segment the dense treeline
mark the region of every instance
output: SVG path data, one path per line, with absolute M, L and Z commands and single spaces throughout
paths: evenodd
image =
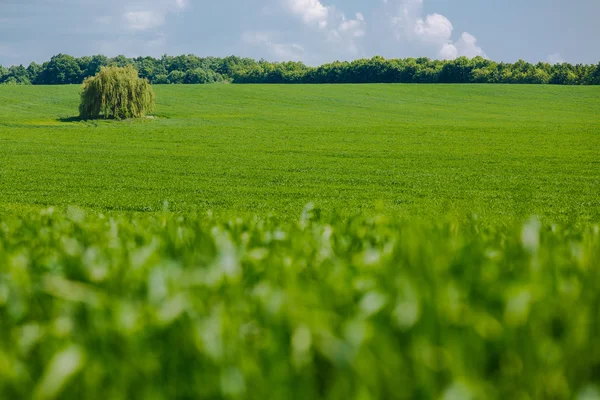
M 237 83 L 501 83 L 536 84 L 600 85 L 600 63 L 593 65 L 560 63 L 552 65 L 544 62 L 533 64 L 520 60 L 515 63 L 500 63 L 479 57 L 471 59 L 461 57 L 454 60 L 433 60 L 426 58 L 387 59 L 376 57 L 348 62 L 335 62 L 312 68 L 300 62 L 271 62 L 233 56 L 223 58 L 211 57 L 202 58 L 193 55 L 165 56 L 158 59 L 147 57 L 128 58 L 124 56 L 110 58 L 100 55 L 77 58 L 68 55 L 60 54 L 43 64 L 32 63 L 26 68 L 21 65 L 8 68 L 0 66 L 0 84 L 81 84 L 85 78 L 95 75 L 104 66 L 132 66 L 138 70 L 140 77 L 147 78 L 152 84 L 200 84 L 226 82 Z

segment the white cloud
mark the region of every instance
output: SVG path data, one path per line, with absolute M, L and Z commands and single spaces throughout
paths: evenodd
M 452 39 L 454 28 L 450 20 L 443 15 L 435 13 L 423 16 L 423 0 L 383 0 L 384 6 L 391 9 L 388 13 L 394 34 L 397 39 L 417 42 L 434 52 L 435 56 L 444 59 L 453 59 L 460 56 L 466 56 L 471 58 L 477 56 L 487 57 L 482 48 L 477 45 L 477 39 L 468 32 L 463 32 L 460 38 L 454 43 Z
M 168 36 L 165 32 L 165 28 L 169 15 L 178 14 L 189 7 L 189 0 L 119 0 L 121 1 L 111 0 L 113 2 L 110 7 L 106 6 L 105 12 L 97 16 L 94 20 L 104 37 L 96 42 L 98 51 L 112 55 L 121 54 L 136 55 L 158 55 L 163 54 L 169 50 Z
M 344 16 L 339 26 L 338 31 L 342 33 L 347 34 L 352 37 L 361 37 L 365 36 L 365 22 L 364 16 L 360 13 L 356 13 L 356 19 L 352 20 L 346 20 Z
M 122 14 L 122 19 L 125 23 L 128 29 L 135 31 L 143 31 L 153 29 L 162 26 L 165 22 L 168 14 L 180 12 L 188 7 L 188 0 L 156 0 L 142 3 L 136 3 L 128 7 L 128 10 Z
M 430 14 L 432 15 L 427 15 L 425 19 L 418 19 L 415 24 L 414 29 L 416 35 L 425 41 L 434 43 L 447 42 L 451 37 L 453 29 L 453 25 L 445 16 L 438 14 Z
M 482 48 L 477 45 L 477 39 L 472 35 L 466 32 L 463 32 L 459 40 L 453 45 L 457 48 L 457 54 L 461 56 L 465 56 L 471 58 L 478 56 L 486 57 L 486 56 Z
M 154 11 L 147 10 L 145 11 L 132 11 L 124 13 L 123 18 L 129 29 L 136 31 L 141 31 L 151 29 L 160 26 L 164 23 L 165 19 L 164 14 Z
M 327 33 L 327 42 L 332 53 L 334 53 L 340 56 L 348 56 L 355 57 L 360 53 L 359 44 L 360 39 L 366 35 L 366 24 L 364 16 L 360 13 L 356 13 L 355 19 L 348 19 L 342 14 L 338 14 L 338 20 L 334 28 L 332 27 Z
M 424 14 L 424 0 L 383 0 L 384 14 L 391 26 L 393 35 L 398 41 L 412 43 L 412 46 L 417 46 L 421 54 L 444 59 L 452 59 L 462 56 L 472 57 L 479 56 L 486 56 L 484 50 L 478 45 L 476 37 L 467 32 L 463 32 L 457 40 L 453 39 L 454 27 L 451 21 L 445 16 L 438 13 Z M 284 8 L 302 22 L 308 30 L 321 35 L 322 42 L 327 44 L 330 58 L 335 57 L 357 57 L 365 54 L 361 50 L 362 40 L 367 34 L 367 22 L 365 16 L 361 13 L 356 13 L 355 18 L 349 18 L 333 5 L 328 5 L 321 0 L 278 0 L 283 2 Z M 378 25 L 384 23 L 381 14 L 377 20 Z M 381 37 L 380 41 L 390 40 L 386 38 Z M 315 44 L 307 47 L 319 47 Z
M 287 5 L 291 12 L 300 16 L 306 24 L 315 24 L 320 28 L 326 28 L 328 24 L 328 20 L 331 9 L 330 7 L 326 7 L 318 0 L 287 0 Z
M 187 0 L 175 0 L 175 6 L 179 9 L 181 10 L 187 7 L 188 4 Z
M 388 9 L 392 9 L 387 12 L 386 15 L 391 15 L 390 20 L 394 29 L 396 38 L 401 39 L 405 37 L 411 37 L 415 35 L 415 27 L 417 26 L 422 9 L 422 0 L 407 0 L 396 2 L 395 7 L 387 0 L 383 0 L 384 3 Z
M 551 64 L 561 64 L 565 62 L 560 53 L 556 52 L 547 56 L 547 61 Z
M 279 43 L 276 37 L 277 35 L 269 32 L 255 31 L 247 31 L 242 34 L 242 41 L 249 45 L 264 47 L 276 61 L 296 61 L 301 60 L 304 54 L 304 49 L 301 45 L 293 43 L 289 44 Z
M 358 40 L 366 35 L 366 23 L 364 15 L 358 11 L 353 19 L 347 18 L 345 14 L 339 11 L 332 5 L 328 6 L 324 5 L 320 0 L 282 0 L 285 8 L 293 15 L 297 17 L 309 28 L 315 29 L 321 34 L 323 39 L 328 45 L 329 51 L 338 54 L 355 55 L 359 52 L 358 45 Z
M 450 60 L 454 59 L 458 57 L 458 50 L 456 46 L 454 44 L 450 43 L 446 43 L 444 44 L 443 44 L 441 49 L 439 52 L 439 58 L 446 60 Z

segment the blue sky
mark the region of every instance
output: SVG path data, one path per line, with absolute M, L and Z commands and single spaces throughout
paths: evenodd
M 300 60 L 312 65 L 340 59 L 345 60 L 382 55 L 387 58 L 425 56 L 433 58 L 452 58 L 463 55 L 471 57 L 480 55 L 499 61 L 515 61 L 521 58 L 533 62 L 541 61 L 583 63 L 597 63 L 600 59 L 600 0 L 279 0 L 47 0 L 0 0 L 0 65 L 9 65 L 45 61 L 55 54 L 66 53 L 78 56 L 98 54 L 135 56 L 146 55 L 153 56 L 187 54 L 222 56 L 235 55 L 272 60 Z

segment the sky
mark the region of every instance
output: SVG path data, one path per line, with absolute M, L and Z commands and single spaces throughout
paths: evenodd
M 162 55 L 195 54 L 199 56 L 221 56 L 234 55 L 274 61 L 302 61 L 309 65 L 381 55 L 387 58 L 426 57 L 441 59 L 481 56 L 497 61 L 511 62 L 516 60 L 597 64 L 600 60 L 600 0 L 249 0 L 0 0 L 0 66 L 47 62 L 54 54 L 67 53 L 77 57 L 96 54 L 158 57 Z

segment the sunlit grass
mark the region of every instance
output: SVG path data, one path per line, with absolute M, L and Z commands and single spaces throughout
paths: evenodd
M 336 210 L 342 214 L 371 213 L 381 204 L 387 212 L 404 216 L 436 217 L 451 214 L 461 219 L 474 214 L 487 221 L 521 220 L 535 214 L 554 222 L 592 222 L 600 219 L 600 118 L 600 87 L 581 87 L 478 85 L 385 85 L 285 86 L 185 85 L 155 87 L 158 101 L 155 120 L 77 122 L 78 87 L 1 87 L 0 97 L 0 210 L 8 204 L 27 206 L 76 205 L 94 209 L 128 211 L 161 211 L 166 200 L 171 211 L 210 210 L 218 214 L 273 214 L 294 218 L 307 202 L 317 203 L 326 214 Z
M 158 103 L 155 120 L 79 121 L 77 87 L 0 87 L 0 399 L 483 399 L 599 399 L 600 395 L 600 149 L 599 88 L 464 85 L 248 86 L 157 86 Z

